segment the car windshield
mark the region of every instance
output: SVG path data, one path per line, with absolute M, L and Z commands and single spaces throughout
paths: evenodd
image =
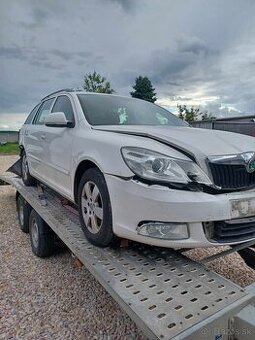
M 111 95 L 89 94 L 79 94 L 78 97 L 87 121 L 92 125 L 157 125 L 180 126 L 187 126 L 185 122 L 184 122 L 173 114 L 157 105 L 151 103 L 143 100 L 133 98 L 129 98 Z

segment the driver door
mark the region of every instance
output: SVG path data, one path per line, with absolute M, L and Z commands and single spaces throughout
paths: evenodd
M 47 170 L 45 166 L 45 162 L 47 162 L 47 156 L 44 151 L 45 145 L 46 127 L 44 123 L 46 117 L 50 111 L 55 98 L 51 98 L 44 101 L 40 106 L 34 119 L 33 118 L 33 123 L 26 126 L 24 139 L 25 149 L 27 156 L 30 171 L 31 175 L 41 180 L 47 184 L 47 180 L 48 176 L 47 174 Z
M 73 137 L 75 132 L 75 128 L 61 127 L 53 127 L 45 126 L 46 130 L 45 131 L 44 154 L 46 159 L 45 165 L 47 170 L 47 181 L 52 188 L 68 198 L 72 199 L 72 185 L 71 178 L 72 156 Z M 66 95 L 59 95 L 56 100 L 51 111 L 52 113 L 57 112 L 62 112 L 65 114 L 67 121 L 74 121 L 74 111 L 71 99 Z

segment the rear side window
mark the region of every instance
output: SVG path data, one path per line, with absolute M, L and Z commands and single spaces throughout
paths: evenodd
M 63 112 L 65 115 L 67 121 L 74 121 L 74 113 L 72 105 L 70 100 L 67 96 L 63 95 L 58 97 L 53 107 L 52 112 Z
M 24 123 L 25 124 L 32 124 L 30 123 L 34 120 L 33 119 L 37 112 L 40 105 L 39 103 L 30 113 Z
M 46 117 L 50 112 L 51 107 L 53 102 L 55 98 L 51 98 L 53 99 L 49 99 L 43 102 L 38 111 L 37 115 L 35 119 L 34 124 L 38 124 L 43 125 L 45 122 Z

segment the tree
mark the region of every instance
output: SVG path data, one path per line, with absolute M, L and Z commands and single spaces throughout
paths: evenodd
M 134 91 L 130 92 L 130 93 L 132 97 L 142 99 L 153 103 L 157 100 L 156 95 L 155 88 L 153 88 L 151 81 L 146 77 L 139 76 L 135 81 L 135 85 L 133 87 Z
M 204 112 L 201 117 L 203 121 L 206 120 L 213 120 L 217 118 L 211 114 L 213 113 L 209 113 L 209 114 L 206 112 Z
M 210 113 L 207 113 L 207 111 L 203 112 L 200 112 L 200 108 L 196 108 L 192 106 L 189 110 L 186 105 L 177 105 L 178 111 L 178 117 L 188 122 L 192 122 L 200 120 L 212 120 L 216 118 Z
M 89 73 L 84 76 L 84 82 L 83 87 L 85 91 L 89 92 L 106 93 L 111 94 L 115 91 L 111 88 L 111 85 L 109 81 L 106 81 L 106 78 L 102 76 L 98 73 L 95 70 L 93 73 Z
M 192 122 L 196 120 L 196 119 L 199 114 L 199 108 L 190 107 L 192 108 L 188 109 L 186 105 L 177 105 L 178 111 L 178 117 L 188 122 Z

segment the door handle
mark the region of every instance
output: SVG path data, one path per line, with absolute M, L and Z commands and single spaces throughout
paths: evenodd
M 45 140 L 46 139 L 46 135 L 44 133 L 42 136 L 41 134 L 41 139 Z
M 28 136 L 28 130 L 25 130 L 25 135 Z

